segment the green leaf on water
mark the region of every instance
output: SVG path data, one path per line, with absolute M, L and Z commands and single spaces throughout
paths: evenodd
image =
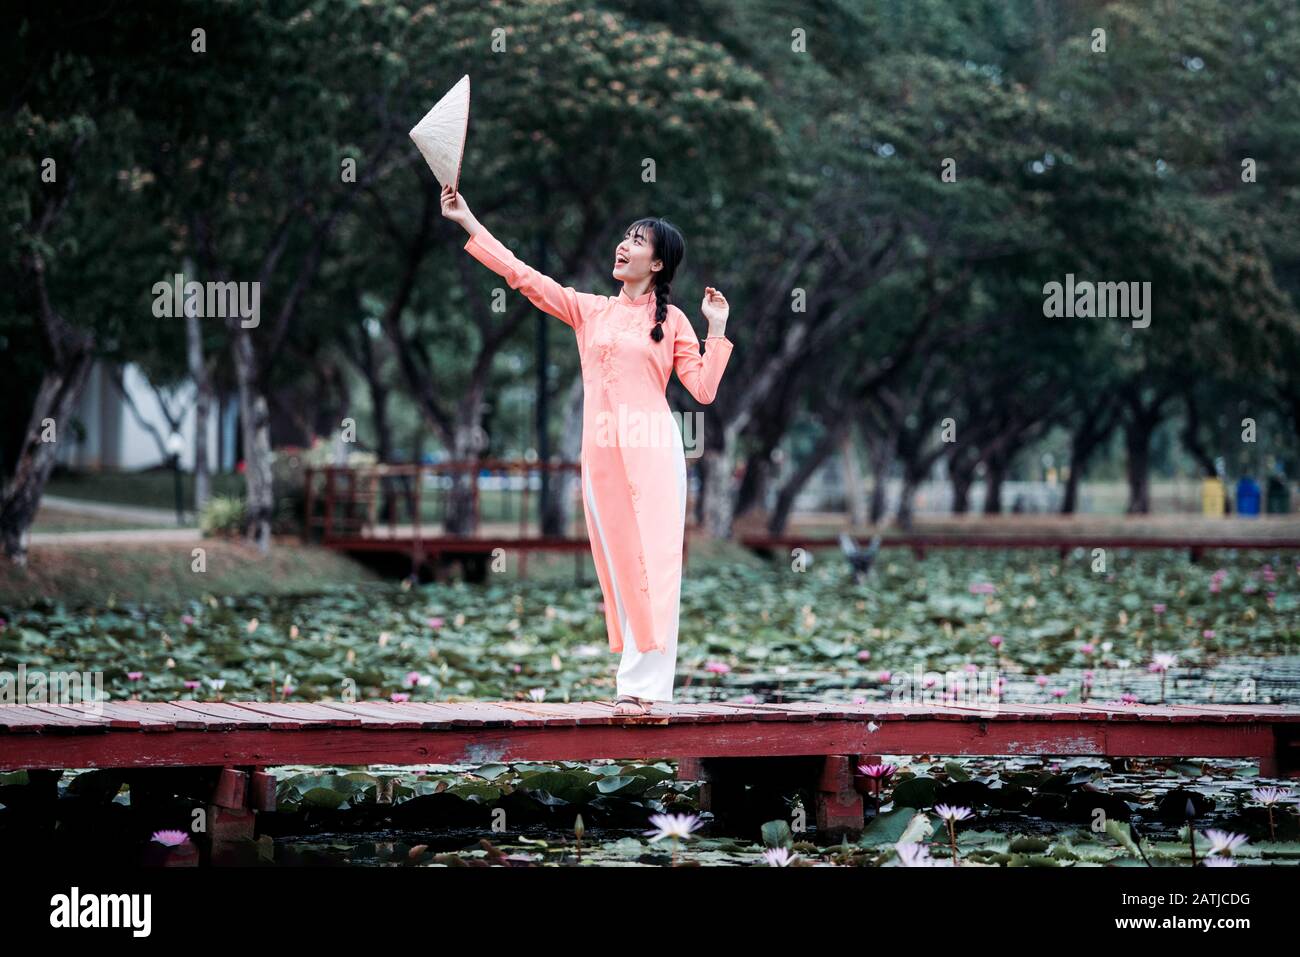
M 761 829 L 761 836 L 765 846 L 770 848 L 789 847 L 793 844 L 793 835 L 790 826 L 785 820 L 778 819 L 764 823 Z

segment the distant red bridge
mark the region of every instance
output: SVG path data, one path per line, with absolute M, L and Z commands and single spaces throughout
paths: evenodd
M 498 549 L 516 556 L 524 573 L 530 552 L 573 553 L 579 569 L 590 548 L 582 518 L 578 464 L 485 460 L 413 465 L 335 466 L 305 470 L 304 539 L 360 556 L 393 558 L 407 570 L 432 569 L 436 575 L 441 558 L 461 560 L 479 568 Z M 894 529 L 881 530 L 883 548 L 910 548 L 919 558 L 938 548 L 1053 549 L 1063 558 L 1075 549 L 1186 549 L 1194 561 L 1213 549 L 1300 550 L 1300 536 L 1294 523 L 1280 525 L 1227 523 L 1227 534 L 1214 533 L 1215 524 L 1191 520 L 1144 532 L 1126 532 L 1122 519 L 1090 530 L 1085 521 L 1054 526 L 1041 516 L 1021 517 L 996 529 L 987 522 L 972 530 L 955 523 L 944 530 L 911 533 Z M 838 535 L 812 531 L 777 535 L 741 532 L 736 540 L 760 554 L 837 547 Z M 569 483 L 574 521 L 562 536 L 541 533 L 539 487 L 542 480 Z M 445 531 L 450 499 L 457 486 L 464 497 L 465 526 L 474 532 L 454 535 Z

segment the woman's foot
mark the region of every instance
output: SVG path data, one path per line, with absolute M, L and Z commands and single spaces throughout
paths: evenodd
M 619 695 L 615 701 L 613 712 L 614 716 L 642 717 L 649 714 L 650 700 L 627 695 Z

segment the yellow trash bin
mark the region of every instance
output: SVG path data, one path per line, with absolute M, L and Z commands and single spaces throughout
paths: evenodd
M 1223 517 L 1225 513 L 1225 488 L 1223 482 L 1218 478 L 1204 478 L 1202 488 L 1202 503 L 1203 515 L 1209 517 Z

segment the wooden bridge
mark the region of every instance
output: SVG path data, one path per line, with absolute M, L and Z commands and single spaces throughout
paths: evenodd
M 1245 758 L 1258 760 L 1262 776 L 1295 776 L 1300 769 L 1300 707 L 1210 705 L 1128 706 L 1006 704 L 997 707 L 819 703 L 753 704 L 705 703 L 658 705 L 659 715 L 616 718 L 609 703 L 453 702 L 266 703 L 177 701 L 165 703 L 127 701 L 88 706 L 0 705 L 0 771 L 26 769 L 49 787 L 64 768 L 209 769 L 214 840 L 252 836 L 253 812 L 275 810 L 275 779 L 265 768 L 279 765 L 456 764 L 634 758 L 676 758 L 681 779 L 702 780 L 701 806 L 716 813 L 742 798 L 747 777 L 777 778 L 813 793 L 819 835 L 830 838 L 859 831 L 865 818 L 862 795 L 871 792 L 856 768 L 891 754 Z
M 305 469 L 303 539 L 360 557 L 392 557 L 408 563 L 412 574 L 427 569 L 437 576 L 442 558 L 462 561 L 469 577 L 482 578 L 487 557 L 501 549 L 518 555 L 521 573 L 525 573 L 530 551 L 573 553 L 579 564 L 591 548 L 584 529 L 567 528 L 560 534 L 545 534 L 539 516 L 543 483 L 566 482 L 573 497 L 571 511 L 581 525 L 582 508 L 578 496 L 580 464 L 477 460 L 431 464 L 386 464 Z M 484 507 L 482 483 L 486 476 L 507 486 L 488 509 Z

